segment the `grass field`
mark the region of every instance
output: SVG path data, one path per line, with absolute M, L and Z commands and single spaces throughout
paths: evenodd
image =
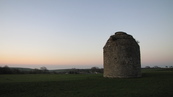
M 173 71 L 165 70 L 144 70 L 142 71 L 143 77 L 141 78 L 119 79 L 114 79 L 104 78 L 103 79 L 102 74 L 77 74 L 75 75 L 65 74 L 59 75 L 61 74 L 36 74 L 6 75 L 0 75 L 0 97 L 173 97 Z

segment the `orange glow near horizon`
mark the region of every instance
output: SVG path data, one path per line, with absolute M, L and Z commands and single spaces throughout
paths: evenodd
M 22 65 L 28 64 L 26 65 L 30 64 L 41 65 L 39 64 L 56 65 L 81 65 L 96 64 L 102 64 L 101 61 L 102 63 L 102 59 L 96 58 L 98 59 L 91 57 L 80 57 L 78 56 L 74 57 L 60 56 L 62 57 L 58 56 L 51 56 L 53 57 L 47 56 L 48 57 L 42 56 L 9 56 L 5 55 L 7 56 L 0 56 L 0 64 L 22 64 L 20 65 L 24 64 Z

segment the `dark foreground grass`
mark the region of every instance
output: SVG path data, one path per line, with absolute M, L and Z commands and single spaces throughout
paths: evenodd
M 46 74 L 14 75 L 0 75 L 0 97 L 173 97 L 173 72 L 171 71 L 143 71 L 143 77 L 141 78 L 119 79 L 114 79 L 104 78 L 103 79 L 102 74 L 87 74 L 67 75 L 62 75 Z

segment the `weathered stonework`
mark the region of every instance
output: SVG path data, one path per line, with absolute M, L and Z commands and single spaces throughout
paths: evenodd
M 130 35 L 125 33 L 126 32 L 116 32 L 114 35 L 110 36 L 110 37 L 107 42 L 103 49 L 104 49 L 104 53 L 103 51 L 104 57 L 104 77 L 113 78 L 126 78 L 137 77 L 141 77 L 141 69 L 140 52 L 140 48 L 138 44 L 134 38 Z

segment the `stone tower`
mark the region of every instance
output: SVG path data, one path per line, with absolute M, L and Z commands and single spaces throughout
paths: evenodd
M 130 35 L 125 33 L 126 32 L 117 32 L 113 35 L 109 37 L 111 38 L 108 39 L 106 44 L 103 49 L 104 50 L 103 54 L 104 58 L 104 77 L 113 78 L 126 78 L 137 77 L 141 77 L 141 69 L 140 52 L 140 48 L 138 44 L 134 38 Z

